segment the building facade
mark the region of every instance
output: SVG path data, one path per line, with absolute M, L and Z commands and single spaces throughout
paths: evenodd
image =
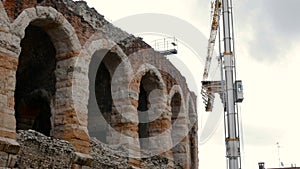
M 154 50 L 140 38 L 135 37 L 114 26 L 83 1 L 59 0 L 1 0 L 0 5 L 0 131 L 0 167 L 31 167 L 21 162 L 28 154 L 19 155 L 27 144 L 20 144 L 20 135 L 18 131 L 34 130 L 52 139 L 64 140 L 71 144 L 74 151 L 69 167 L 76 168 L 95 168 L 91 162 L 97 160 L 91 153 L 92 146 L 90 138 L 95 138 L 105 145 L 112 146 L 121 145 L 126 153 L 128 165 L 134 168 L 147 168 L 147 164 L 142 162 L 154 156 L 160 156 L 169 160 L 168 168 L 198 168 L 197 123 L 196 95 L 188 89 L 185 79 L 175 67 L 162 55 Z M 62 167 L 44 158 L 45 162 L 54 168 Z

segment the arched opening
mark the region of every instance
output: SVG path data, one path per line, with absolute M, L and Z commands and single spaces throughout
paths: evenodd
M 171 107 L 172 117 L 171 115 L 172 125 L 175 122 L 180 112 L 181 106 L 181 95 L 179 93 L 175 93 L 172 98 L 171 101 Z
M 144 87 L 141 82 L 140 87 L 140 91 L 139 95 L 138 106 L 137 110 L 139 111 L 138 116 L 139 117 L 139 121 L 144 121 L 138 124 L 139 131 L 139 138 L 148 138 L 149 136 L 149 123 L 147 122 L 149 119 L 147 113 L 143 113 L 149 110 L 148 106 L 149 102 L 148 101 L 148 97 L 147 93 L 144 88 Z
M 172 150 L 174 159 L 174 162 L 177 164 L 181 164 L 181 160 L 180 156 L 181 150 L 179 143 L 183 138 L 181 138 L 182 136 L 182 131 L 180 131 L 180 127 L 178 126 L 179 122 L 177 121 L 181 108 L 181 97 L 180 93 L 176 92 L 172 97 L 170 103 L 172 116 L 171 117 L 172 127 L 172 131 L 171 133 L 173 146 Z
M 88 112 L 88 129 L 90 137 L 95 137 L 99 140 L 104 143 L 108 143 L 109 141 L 110 133 L 109 129 L 111 126 L 111 120 L 113 115 L 116 114 L 116 110 L 113 101 L 111 89 L 112 77 L 119 64 L 121 63 L 121 60 L 117 54 L 104 50 L 102 50 L 95 53 L 92 58 L 90 63 L 89 70 L 89 87 L 90 95 L 89 93 Z
M 141 79 L 139 89 L 138 108 L 137 106 L 139 123 L 138 126 L 138 131 L 139 137 L 140 147 L 143 151 L 149 148 L 149 137 L 153 136 L 152 129 L 150 128 L 151 124 L 154 124 L 157 120 L 153 121 L 153 117 L 150 117 L 149 112 L 149 110 L 151 106 L 151 102 L 149 97 L 150 93 L 154 91 L 156 89 L 161 90 L 160 86 L 159 85 L 159 79 L 153 74 L 149 72 L 147 72 Z
M 19 62 L 16 75 L 15 104 L 16 130 L 25 130 L 32 129 L 42 133 L 50 137 L 51 125 L 51 101 L 56 91 L 56 79 L 54 71 L 56 67 L 56 51 L 52 42 L 48 34 L 41 28 L 30 24 L 25 31 L 25 36 L 21 42 L 21 53 L 19 57 Z

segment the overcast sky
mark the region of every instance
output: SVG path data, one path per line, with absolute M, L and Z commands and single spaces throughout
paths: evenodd
M 300 120 L 298 101 L 300 82 L 298 72 L 300 72 L 300 60 L 298 48 L 300 44 L 300 19 L 299 21 L 300 0 L 248 0 L 240 1 L 234 0 L 235 25 L 237 70 L 238 78 L 243 80 L 244 88 L 244 101 L 240 107 L 244 133 L 243 169 L 249 169 L 258 168 L 257 162 L 264 161 L 267 167 L 278 167 L 278 155 L 276 142 L 280 143 L 280 156 L 281 160 L 286 166 L 290 166 L 291 163 L 300 165 L 300 160 L 299 156 L 300 148 L 299 124 Z M 150 1 L 142 0 L 128 0 L 124 1 L 118 0 L 87 0 L 88 4 L 95 8 L 111 22 L 115 22 L 123 18 L 137 14 L 150 13 L 155 13 L 171 15 L 181 19 L 193 25 L 207 37 L 209 36 L 210 0 L 154 0 Z M 200 144 L 199 155 L 199 160 L 200 168 L 204 169 L 219 168 L 225 168 L 225 153 L 223 127 L 221 119 L 215 132 L 211 139 L 204 144 Z M 197 77 L 196 81 L 200 83 L 202 75 L 202 70 L 204 63 L 190 61 L 196 56 L 189 56 L 185 53 L 185 57 L 176 58 L 187 65 L 185 68 L 189 68 L 193 78 Z M 200 127 L 205 125 L 205 120 L 209 115 L 204 112 L 204 108 L 199 103 L 198 108 L 199 117 L 202 117 Z M 202 45 L 200 48 L 206 48 L 206 40 Z M 174 29 L 180 29 L 180 27 L 174 27 Z M 201 69 L 198 74 L 197 69 Z

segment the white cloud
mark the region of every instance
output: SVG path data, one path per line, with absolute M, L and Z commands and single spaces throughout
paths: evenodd
M 300 21 L 296 19 L 298 15 L 297 13 L 300 3 L 300 1 L 296 0 L 279 1 L 265 0 L 264 1 L 258 0 L 251 0 L 246 1 L 236 1 L 237 5 L 236 10 L 237 26 L 243 28 L 243 33 L 251 31 L 252 35 L 246 39 L 243 38 L 243 41 L 246 41 L 246 45 L 248 45 L 249 52 L 254 58 L 265 63 L 276 62 L 284 58 L 291 49 L 291 45 L 296 41 L 299 41 L 300 36 L 299 32 L 300 26 Z

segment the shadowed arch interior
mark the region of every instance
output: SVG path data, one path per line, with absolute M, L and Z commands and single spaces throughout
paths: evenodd
M 157 120 L 150 122 L 149 119 L 149 113 L 148 111 L 151 105 L 150 106 L 149 96 L 152 91 L 156 89 L 162 90 L 159 84 L 159 80 L 157 76 L 152 73 L 148 72 L 141 78 L 139 89 L 139 97 L 137 111 L 138 109 L 138 115 L 139 121 L 138 128 L 138 132 L 140 140 L 140 145 L 141 149 L 147 149 L 149 146 L 148 138 L 154 135 L 151 131 L 152 130 L 150 127 L 151 123 L 155 123 Z
M 25 36 L 21 42 L 21 53 L 19 57 L 19 62 L 16 75 L 15 102 L 16 130 L 25 130 L 32 129 L 42 133 L 48 136 L 50 135 L 51 125 L 51 100 L 55 94 L 56 90 L 56 79 L 54 71 L 56 67 L 56 51 L 52 42 L 48 34 L 41 28 L 30 24 L 25 31 Z
M 176 92 L 172 97 L 171 100 L 171 104 L 170 102 L 172 117 L 171 115 L 172 129 L 171 134 L 172 138 L 173 146 L 172 150 L 175 163 L 180 163 L 181 160 L 179 156 L 178 155 L 180 152 L 182 148 L 177 144 L 184 138 L 181 138 L 182 131 L 180 131 L 180 126 L 177 125 L 179 125 L 177 121 L 177 123 L 175 123 L 177 119 L 181 109 L 181 97 L 180 93 Z
M 179 93 L 175 93 L 172 98 L 171 101 L 171 107 L 172 117 L 171 115 L 172 119 L 171 117 L 172 121 L 172 125 L 176 120 L 177 119 L 179 112 L 180 114 L 181 104 L 181 95 Z
M 89 67 L 89 90 L 88 115 L 88 129 L 90 137 L 95 137 L 104 143 L 108 143 L 108 140 L 110 136 L 109 127 L 111 126 L 111 122 L 112 116 L 117 113 L 113 102 L 111 90 L 111 85 L 112 77 L 118 66 L 121 62 L 120 57 L 115 53 L 105 50 L 100 50 L 95 53 L 92 58 Z

